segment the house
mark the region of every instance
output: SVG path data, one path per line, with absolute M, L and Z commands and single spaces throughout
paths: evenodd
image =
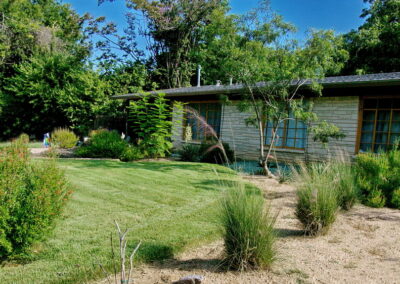
M 313 101 L 313 110 L 321 120 L 325 120 L 338 126 L 346 136 L 339 140 L 332 140 L 326 148 L 319 142 L 314 142 L 311 134 L 304 123 L 294 120 L 287 120 L 278 132 L 279 138 L 276 144 L 274 151 L 279 160 L 287 162 L 306 160 L 322 160 L 339 150 L 352 156 L 360 152 L 369 151 L 375 152 L 388 149 L 400 135 L 400 72 L 377 74 L 327 77 L 319 81 L 323 85 L 322 97 L 314 96 L 305 89 L 300 90 L 307 99 Z M 216 131 L 223 142 L 229 143 L 238 158 L 253 160 L 258 159 L 259 139 L 257 129 L 252 126 L 246 126 L 245 119 L 250 115 L 237 110 L 234 102 L 240 98 L 240 93 L 245 90 L 245 86 L 240 84 L 233 85 L 223 85 L 192 87 L 163 90 L 158 91 L 166 94 L 166 97 L 173 101 L 182 101 L 198 111 Z M 179 123 L 173 136 L 174 146 L 179 147 L 184 143 L 184 133 L 185 127 L 190 126 L 192 131 L 192 143 L 199 143 L 204 135 L 203 130 L 194 119 L 182 119 L 176 111 L 172 119 Z M 113 97 L 128 100 L 138 98 L 141 94 L 127 94 Z M 234 104 L 222 104 L 219 99 L 220 95 L 227 95 Z M 267 124 L 265 144 L 269 144 L 271 132 Z

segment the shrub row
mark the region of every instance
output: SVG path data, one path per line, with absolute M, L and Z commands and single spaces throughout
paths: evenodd
M 356 161 L 357 183 L 360 189 L 363 203 L 372 207 L 381 207 L 386 206 L 400 209 L 400 150 L 392 150 L 386 153 L 375 154 L 371 153 L 364 153 L 357 156 Z
M 54 221 L 61 213 L 64 204 L 70 194 L 69 187 L 63 172 L 58 168 L 53 160 L 49 160 L 45 162 L 31 161 L 28 149 L 24 139 L 18 139 L 8 147 L 0 148 L 0 258 L 26 253 L 33 243 L 43 238 L 50 230 Z

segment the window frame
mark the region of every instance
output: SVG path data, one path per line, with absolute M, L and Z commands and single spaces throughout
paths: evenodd
M 400 112 L 400 104 L 398 108 L 394 108 L 393 105 L 389 108 L 381 108 L 377 107 L 371 108 L 365 107 L 365 101 L 370 100 L 377 99 L 375 100 L 384 99 L 396 99 L 400 101 L 400 97 L 393 95 L 387 95 L 383 96 L 364 96 L 360 97 L 358 118 L 357 139 L 356 147 L 355 152 L 356 154 L 360 153 L 362 141 L 362 134 L 369 131 L 363 131 L 362 129 L 364 121 L 364 111 L 373 111 L 375 112 L 373 124 L 372 139 L 372 143 L 363 143 L 366 144 L 371 144 L 371 151 L 365 151 L 365 153 L 376 153 L 375 150 L 376 145 L 386 145 L 386 152 L 392 144 L 390 143 L 392 134 L 400 134 L 400 132 L 392 132 L 393 114 L 396 111 Z M 378 113 L 380 111 L 390 111 L 390 116 L 388 122 L 388 131 L 377 131 Z M 376 143 L 376 133 L 387 133 L 387 143 Z
M 283 149 L 294 150 L 305 151 L 306 146 L 307 148 L 308 133 L 307 129 L 308 129 L 307 125 L 303 122 L 304 126 L 304 128 L 299 128 L 297 127 L 298 123 L 300 120 L 293 117 L 293 118 L 286 119 L 283 121 L 284 125 L 283 127 L 277 128 L 279 129 L 283 129 L 283 136 L 279 138 L 283 139 L 282 140 L 282 146 L 277 146 L 276 144 L 277 140 L 275 140 L 275 142 L 273 146 L 274 149 Z M 292 128 L 288 127 L 288 126 L 291 120 L 294 120 L 296 125 L 293 129 L 295 130 L 295 136 L 293 137 L 288 137 L 287 135 L 288 131 L 287 130 Z M 272 144 L 267 144 L 268 136 L 268 124 L 268 120 L 265 126 L 265 134 L 264 145 L 269 147 Z M 297 138 L 297 130 L 300 129 L 304 129 L 304 138 Z M 296 147 L 296 144 L 297 140 L 304 140 L 304 145 L 302 148 Z M 286 146 L 287 142 L 287 139 L 293 139 L 294 141 L 294 147 Z M 272 138 L 271 136 L 271 140 L 272 142 Z
M 185 128 L 190 125 L 188 125 L 188 114 L 186 110 L 185 109 L 186 106 L 190 106 L 190 104 L 214 104 L 219 105 L 220 109 L 219 129 L 220 130 L 216 132 L 219 139 L 221 135 L 221 129 L 223 117 L 223 105 L 220 101 L 216 100 L 208 100 L 206 101 L 189 101 L 185 102 L 183 120 L 182 136 L 182 140 L 186 139 L 185 138 Z M 188 142 L 200 143 L 207 140 L 205 133 L 203 133 L 204 138 L 202 139 L 193 139 Z M 207 121 L 208 119 L 208 109 L 207 111 L 205 120 Z M 198 125 L 199 125 L 197 121 L 197 128 L 199 129 Z M 199 130 L 196 132 L 199 133 Z

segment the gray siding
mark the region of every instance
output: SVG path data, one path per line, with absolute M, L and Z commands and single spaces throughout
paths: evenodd
M 323 160 L 328 158 L 333 155 L 338 155 L 339 152 L 351 156 L 355 154 L 356 139 L 358 123 L 358 115 L 359 97 L 353 96 L 345 97 L 325 97 L 314 99 L 314 111 L 318 116 L 320 120 L 325 120 L 336 125 L 345 133 L 346 137 L 341 140 L 333 140 L 329 143 L 327 148 L 318 142 L 314 142 L 311 133 L 308 134 L 307 148 L 306 151 L 295 150 L 277 149 L 274 152 L 279 161 L 288 162 L 310 160 Z M 259 143 L 258 130 L 253 126 L 246 126 L 245 119 L 250 115 L 238 111 L 235 105 L 224 105 L 222 109 L 221 130 L 221 137 L 223 141 L 230 144 L 231 148 L 235 150 L 236 156 L 239 158 L 251 160 L 257 160 L 259 156 Z M 173 117 L 174 125 L 173 141 L 175 147 L 179 148 L 182 143 L 183 130 L 182 125 L 182 118 L 175 113 Z

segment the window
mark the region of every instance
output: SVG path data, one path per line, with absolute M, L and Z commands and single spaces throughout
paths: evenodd
M 297 149 L 304 149 L 306 142 L 306 125 L 301 120 L 295 119 L 291 114 L 288 119 L 280 123 L 276 134 L 274 147 L 278 148 Z M 272 132 L 274 128 L 274 122 L 268 121 L 266 129 L 266 145 L 270 145 L 272 141 L 273 134 Z
M 400 99 L 390 98 L 384 98 L 380 99 L 373 98 L 369 99 L 364 99 L 363 103 L 362 120 L 360 145 L 359 150 L 362 152 L 374 152 L 385 151 L 391 148 L 396 140 L 400 138 Z
M 207 123 L 212 127 L 218 136 L 220 135 L 221 113 L 221 104 L 215 103 L 189 103 L 188 107 L 196 111 L 200 116 L 204 118 Z M 186 114 L 186 126 L 191 126 L 192 130 L 192 140 L 199 141 L 207 139 L 211 136 L 198 118 L 194 115 L 187 111 Z

